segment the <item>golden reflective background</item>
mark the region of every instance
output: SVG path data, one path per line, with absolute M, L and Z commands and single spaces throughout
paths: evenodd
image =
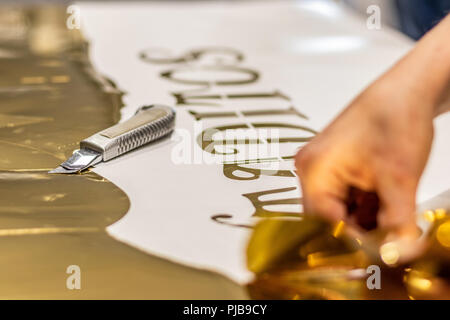
M 105 228 L 125 215 L 130 206 L 126 194 L 110 182 L 92 172 L 81 175 L 51 175 L 46 171 L 57 166 L 77 148 L 80 140 L 119 121 L 122 94 L 112 82 L 96 73 L 89 62 L 88 46 L 77 29 L 69 30 L 66 26 L 67 15 L 64 7 L 50 6 L 15 7 L 0 8 L 0 125 L 0 253 L 0 298 L 73 299 L 105 298 L 116 299 L 139 299 L 143 298 L 164 299 L 222 299 L 247 298 L 244 289 L 224 277 L 211 272 L 186 267 L 147 254 L 114 240 L 106 233 Z M 81 267 L 81 290 L 70 290 L 66 288 L 67 269 L 71 264 Z
M 425 218 L 431 223 L 431 227 L 417 243 L 418 253 L 414 258 L 402 261 L 401 252 L 395 242 L 389 242 L 380 246 L 376 240 L 378 231 L 372 231 L 359 238 L 349 231 L 348 226 L 342 222 L 332 225 L 311 217 L 306 217 L 301 220 L 264 220 L 256 226 L 247 250 L 248 268 L 255 273 L 256 278 L 248 287 L 252 298 L 261 299 L 423 299 L 450 299 L 450 215 L 445 209 L 424 212 Z M 369 288 L 368 283 L 375 284 L 371 277 L 374 273 L 374 266 L 379 266 L 380 288 Z

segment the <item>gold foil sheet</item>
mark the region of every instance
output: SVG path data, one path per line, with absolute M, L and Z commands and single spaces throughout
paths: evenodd
M 0 66 L 2 73 L 0 80 L 0 215 L 0 298 L 73 299 L 102 298 L 124 299 L 159 298 L 246 298 L 241 288 L 225 278 L 213 273 L 186 267 L 146 254 L 114 239 L 107 234 L 105 228 L 125 215 L 130 205 L 126 194 L 112 183 L 92 172 L 81 175 L 54 175 L 46 172 L 61 163 L 77 148 L 80 140 L 119 121 L 122 94 L 112 82 L 96 73 L 88 60 L 88 46 L 77 29 L 66 29 L 67 14 L 64 7 L 48 6 L 18 7 L 0 7 Z M 66 284 L 69 275 L 67 271 L 72 264 L 80 267 L 81 289 L 69 290 Z
M 259 223 L 256 227 L 249 243 L 247 254 L 248 268 L 255 273 L 255 280 L 248 286 L 251 297 L 258 299 L 450 299 L 450 215 L 443 208 L 433 211 L 428 211 L 424 214 L 432 224 L 427 232 L 416 243 L 417 253 L 412 259 L 403 260 L 396 244 L 391 242 L 381 245 L 379 231 L 372 231 L 359 238 L 343 222 L 333 225 L 311 217 L 306 217 L 299 220 L 266 220 Z M 374 266 L 379 270 L 379 287 L 369 286 L 374 283 L 369 279 L 374 273 Z

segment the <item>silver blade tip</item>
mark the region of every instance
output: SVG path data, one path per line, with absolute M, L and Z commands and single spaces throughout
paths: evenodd
M 63 168 L 65 167 L 59 166 L 58 167 L 52 170 L 48 171 L 48 173 L 66 174 L 70 174 L 78 172 L 78 170 L 70 170 Z

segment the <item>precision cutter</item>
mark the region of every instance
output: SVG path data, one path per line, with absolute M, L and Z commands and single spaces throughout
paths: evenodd
M 175 112 L 172 108 L 162 105 L 152 105 L 139 108 L 134 116 L 123 122 L 117 124 L 99 132 L 80 142 L 80 149 L 75 151 L 72 156 L 55 169 L 48 172 L 50 173 L 76 173 L 95 165 L 102 161 L 107 161 L 167 135 L 173 131 L 175 119 Z

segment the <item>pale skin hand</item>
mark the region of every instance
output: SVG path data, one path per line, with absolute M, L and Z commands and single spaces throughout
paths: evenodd
M 433 138 L 433 117 L 450 109 L 450 42 L 447 37 L 450 32 L 450 15 L 433 30 L 424 37 L 409 54 L 356 98 L 330 125 L 299 152 L 296 158 L 296 165 L 303 191 L 304 211 L 311 214 L 315 214 L 332 221 L 348 220 L 346 205 L 346 199 L 349 187 L 355 187 L 367 191 L 375 191 L 379 196 L 381 207 L 378 216 L 378 226 L 382 229 L 404 233 L 415 229 L 415 199 L 417 186 L 427 161 Z

